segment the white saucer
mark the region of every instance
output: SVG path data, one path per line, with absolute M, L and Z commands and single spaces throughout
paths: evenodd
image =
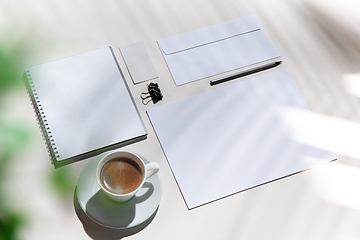
M 122 203 L 113 201 L 107 196 L 105 194 L 98 185 L 95 174 L 97 163 L 102 159 L 102 154 L 91 161 L 82 171 L 79 177 L 76 191 L 79 204 L 88 217 L 99 224 L 110 228 L 123 229 L 135 227 L 149 219 L 156 211 L 159 205 L 162 193 L 162 184 L 158 173 L 147 179 L 143 186 L 130 201 Z M 142 157 L 145 163 L 150 162 L 143 157 Z

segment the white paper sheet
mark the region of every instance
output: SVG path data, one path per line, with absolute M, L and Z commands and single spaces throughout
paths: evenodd
M 308 117 L 312 115 L 289 73 L 286 69 L 274 72 L 175 102 L 150 109 L 147 112 L 182 194 L 189 209 L 211 202 L 230 195 L 289 175 L 312 167 L 318 164 L 336 159 L 333 153 L 318 148 L 311 142 L 304 141 L 298 133 L 302 129 L 317 128 Z M 305 112 L 308 121 L 300 121 L 299 116 Z
M 143 41 L 139 41 L 141 42 L 134 43 L 126 46 L 120 47 L 120 50 L 130 74 L 134 84 L 153 79 L 158 77 L 158 76 L 147 51 Z
M 267 60 L 280 56 L 276 48 L 256 15 L 252 15 L 212 26 L 160 40 L 157 41 L 163 55 L 176 84 L 180 85 L 211 76 Z

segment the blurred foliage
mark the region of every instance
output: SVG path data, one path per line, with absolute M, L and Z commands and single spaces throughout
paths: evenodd
M 19 231 L 19 226 L 23 225 L 24 221 L 23 220 L 24 218 L 22 214 L 9 212 L 8 211 L 4 212 L 0 211 L 0 239 L 3 240 L 9 240 L 18 239 L 17 237 L 18 229 Z
M 71 199 L 72 200 L 75 188 L 76 182 L 74 170 L 72 165 L 67 165 L 69 166 L 64 166 L 55 170 L 50 171 L 50 182 L 52 186 L 51 187 L 55 190 L 56 190 L 57 195 L 66 203 L 72 203 Z
M 25 63 L 30 56 L 29 52 L 38 42 L 35 44 L 26 40 L 18 39 L 3 39 L 4 35 L 0 36 L 0 240 L 18 240 L 20 231 L 25 227 L 28 222 L 26 218 L 27 216 L 23 210 L 17 209 L 15 204 L 11 205 L 11 201 L 7 193 L 9 186 L 6 185 L 10 172 L 11 165 L 15 164 L 14 161 L 19 154 L 24 152 L 25 147 L 30 141 L 30 132 L 25 126 L 21 125 L 22 119 L 16 119 L 20 121 L 9 121 L 6 115 L 6 109 L 5 102 L 8 96 L 16 91 L 26 89 L 22 82 L 22 75 L 25 68 Z M 70 166 L 66 166 L 55 170 L 50 168 L 49 175 L 45 175 L 46 181 L 50 183 L 51 188 L 65 203 L 72 203 L 72 199 L 76 183 L 74 168 Z M 44 164 L 48 164 L 48 159 L 44 160 Z M 44 38 L 39 39 L 43 42 Z
M 7 94 L 21 86 L 22 61 L 21 52 L 24 49 L 20 46 L 14 46 L 17 45 L 13 42 L 9 44 L 0 43 L 0 240 L 14 240 L 18 239 L 18 234 L 20 229 L 25 223 L 25 217 L 23 212 L 16 209 L 15 206 L 9 206 L 7 196 L 8 198 L 6 180 L 8 176 L 10 164 L 12 164 L 15 156 L 22 151 L 21 151 L 29 141 L 30 135 L 26 128 L 21 125 L 6 120 L 5 112 L 2 105 L 2 102 Z
M 8 44 L 0 46 L 0 96 L 2 96 L 5 92 L 15 88 L 21 86 L 21 74 L 23 65 L 22 62 L 22 52 L 23 46 L 12 46 Z

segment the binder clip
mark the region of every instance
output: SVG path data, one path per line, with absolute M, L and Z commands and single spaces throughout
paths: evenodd
M 147 85 L 148 92 L 144 93 L 141 93 L 140 98 L 141 96 L 142 102 L 145 106 L 146 105 L 151 101 L 155 104 L 160 101 L 162 100 L 163 96 L 159 87 L 157 83 L 152 83 L 151 81 L 151 83 Z M 145 104 L 145 100 L 148 99 L 148 100 Z M 149 99 L 150 98 L 152 99 Z

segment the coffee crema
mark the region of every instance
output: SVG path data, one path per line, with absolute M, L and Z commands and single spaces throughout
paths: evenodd
M 136 162 L 128 158 L 115 158 L 105 163 L 101 170 L 100 175 L 100 180 L 103 187 L 110 192 L 117 194 L 126 194 L 131 192 L 137 189 L 141 183 L 143 178 L 143 175 L 140 168 Z

